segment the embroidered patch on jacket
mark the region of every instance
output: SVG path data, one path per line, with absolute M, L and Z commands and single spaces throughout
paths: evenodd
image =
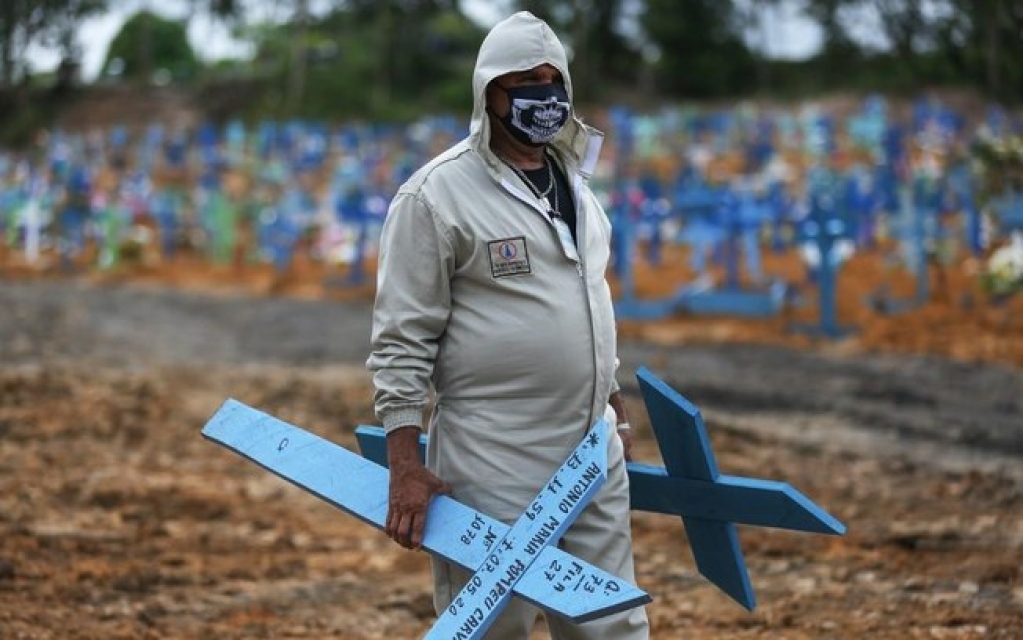
M 488 242 L 488 250 L 493 278 L 497 278 L 531 273 L 531 269 L 528 254 L 525 237 L 520 236 L 492 241 Z

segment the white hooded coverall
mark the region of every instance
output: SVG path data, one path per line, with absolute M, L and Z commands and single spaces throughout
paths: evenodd
M 453 487 L 453 498 L 510 524 L 515 520 L 598 418 L 607 414 L 612 431 L 616 420 L 607 403 L 615 384 L 616 348 L 612 301 L 605 276 L 609 255 L 610 223 L 588 185 L 603 136 L 573 116 L 550 146 L 571 183 L 577 215 L 577 252 L 563 245 L 546 207 L 490 149 L 490 126 L 485 109 L 485 87 L 496 77 L 550 63 L 561 72 L 570 98 L 572 87 L 564 49 L 547 24 L 522 11 L 497 24 L 482 43 L 473 76 L 474 106 L 470 136 L 420 168 L 400 189 L 391 204 L 382 232 L 369 369 L 374 372 L 376 414 L 387 430 L 422 425 L 432 387 L 435 403 L 429 422 L 428 468 Z M 560 542 L 563 549 L 634 584 L 627 477 L 620 438 L 610 436 L 608 481 Z M 547 623 L 555 639 L 628 640 L 649 637 L 645 612 L 640 607 L 577 626 L 551 615 Z M 487 639 L 526 639 L 538 610 L 515 597 L 488 633 Z M 435 606 L 442 611 L 469 577 L 459 568 L 434 560 Z

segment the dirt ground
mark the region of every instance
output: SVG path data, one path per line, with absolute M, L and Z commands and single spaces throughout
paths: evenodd
M 250 271 L 241 286 L 231 269 L 213 273 L 184 263 L 171 272 L 156 270 L 109 276 L 39 277 L 8 269 L 0 281 L 0 638 L 417 638 L 433 621 L 426 555 L 401 550 L 372 529 L 200 437 L 200 428 L 224 399 L 232 396 L 354 449 L 354 427 L 372 421 L 370 381 L 364 371 L 371 307 L 364 290 L 344 293 L 323 286 L 323 274 L 301 266 L 290 281 Z M 890 275 L 876 263 L 852 261 L 840 274 L 840 320 L 858 331 L 841 341 L 814 340 L 790 331 L 790 324 L 815 318 L 812 301 L 771 320 L 692 318 L 622 326 L 622 375 L 643 462 L 660 460 L 631 372 L 644 364 L 702 408 L 722 473 L 788 481 L 849 526 L 844 538 L 742 527 L 738 528 L 759 606 L 750 614 L 697 575 L 679 519 L 649 514 L 634 514 L 638 583 L 655 598 L 648 608 L 655 638 L 1019 638 L 1023 636 L 1023 316 L 1019 299 L 993 305 L 960 273 L 925 308 L 899 316 L 877 315 L 861 299 Z M 678 273 L 640 269 L 640 294 L 668 292 Z M 769 261 L 767 271 L 799 278 L 794 265 Z

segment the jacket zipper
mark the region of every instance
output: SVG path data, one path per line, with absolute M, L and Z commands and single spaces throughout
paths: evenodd
M 588 431 L 594 420 L 593 409 L 597 404 L 596 392 L 599 367 L 597 352 L 597 338 L 594 328 L 594 319 L 585 273 L 585 246 L 587 226 L 585 209 L 580 205 L 579 195 L 581 178 L 576 173 L 572 185 L 577 215 L 577 227 L 578 241 L 581 248 L 578 253 L 579 259 L 577 265 L 585 303 L 591 340 L 592 368 L 592 379 L 591 400 L 589 414 L 584 428 Z
M 579 205 L 579 187 L 580 177 L 576 174 L 572 183 L 573 196 L 577 209 L 577 220 L 578 246 L 583 248 L 576 252 L 579 257 L 575 265 L 585 304 L 591 341 L 592 373 L 591 401 L 584 433 L 592 426 L 594 415 L 593 409 L 597 402 L 596 394 L 599 366 L 597 352 L 597 340 L 594 328 L 594 318 L 585 276 L 585 264 L 584 260 L 586 227 L 585 220 L 586 214 Z M 526 194 L 503 178 L 499 181 L 506 190 L 541 214 L 555 234 L 558 233 L 548 213 L 539 204 L 539 200 L 535 198 L 527 198 Z M 559 243 L 561 238 L 556 238 Z

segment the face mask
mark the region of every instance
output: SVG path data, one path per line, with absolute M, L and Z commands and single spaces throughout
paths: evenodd
M 499 120 L 514 138 L 529 146 L 540 146 L 551 141 L 567 122 L 570 116 L 571 106 L 566 89 L 561 84 L 543 84 L 514 87 L 505 89 L 510 105 L 509 113 Z

